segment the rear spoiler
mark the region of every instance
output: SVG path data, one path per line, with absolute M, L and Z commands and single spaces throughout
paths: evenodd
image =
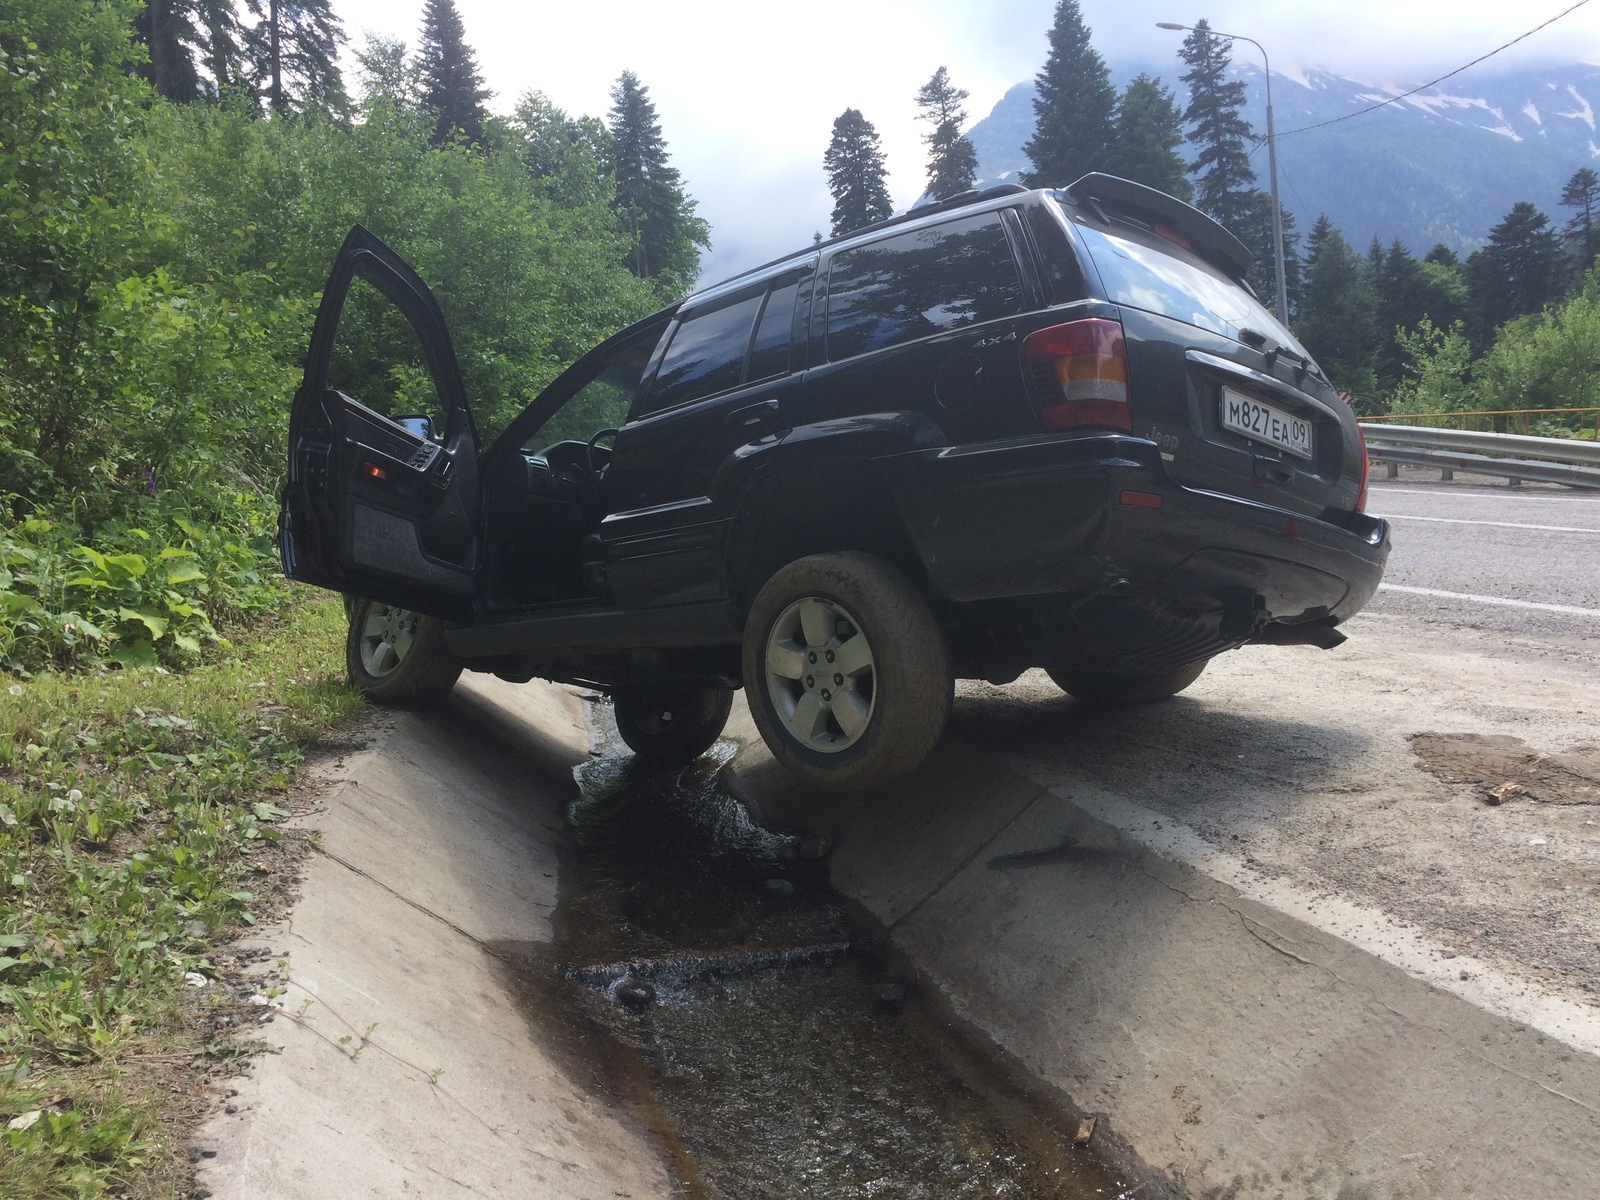
M 1096 203 L 1106 210 L 1125 213 L 1152 225 L 1163 225 L 1182 235 L 1191 243 L 1194 252 L 1236 277 L 1243 278 L 1254 266 L 1253 256 L 1243 243 L 1223 226 L 1197 209 L 1167 194 L 1141 184 L 1103 173 L 1090 173 L 1061 190 L 1076 203 Z

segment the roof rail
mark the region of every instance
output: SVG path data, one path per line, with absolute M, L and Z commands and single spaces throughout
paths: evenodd
M 1099 203 L 1110 208 L 1126 210 L 1167 226 L 1189 239 L 1198 254 L 1239 277 L 1247 275 L 1254 266 L 1254 257 L 1239 239 L 1222 225 L 1196 208 L 1165 193 L 1135 182 L 1103 173 L 1090 173 L 1061 190 L 1075 201 Z
M 1029 189 L 1016 184 L 1003 184 L 982 190 L 970 189 L 942 200 L 918 207 L 899 215 L 828 238 L 700 289 L 690 295 L 697 295 L 778 266 L 793 259 L 799 259 L 864 233 L 893 226 L 952 209 L 963 207 L 1008 195 L 1026 193 Z
M 963 207 L 1008 195 L 1025 193 L 1028 189 L 1017 184 L 1007 183 L 981 190 L 970 189 L 931 203 L 913 208 L 904 213 L 841 234 L 821 244 L 828 245 L 872 231 L 900 224 L 956 208 Z

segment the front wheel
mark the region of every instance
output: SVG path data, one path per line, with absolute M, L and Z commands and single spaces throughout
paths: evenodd
M 464 667 L 444 643 L 442 623 L 435 617 L 365 599 L 349 603 L 350 621 L 347 642 L 347 669 L 350 680 L 371 702 L 388 706 L 416 705 L 450 692 Z
M 732 689 L 716 687 L 625 686 L 616 688 L 612 694 L 615 721 L 622 740 L 639 757 L 661 765 L 684 765 L 699 757 L 715 743 L 730 716 L 733 694 Z
M 1166 699 L 1184 690 L 1197 680 L 1210 661 L 1203 659 L 1166 672 L 1134 675 L 1099 672 L 1072 672 L 1053 669 L 1048 670 L 1051 679 L 1064 691 L 1081 701 L 1111 705 L 1138 705 Z
M 775 758 L 800 779 L 828 790 L 853 791 L 888 782 L 917 768 L 935 746 L 950 711 L 952 679 L 943 635 L 924 597 L 905 575 L 886 562 L 863 553 L 835 553 L 804 557 L 779 570 L 760 591 L 747 618 L 743 646 L 743 676 L 754 721 Z

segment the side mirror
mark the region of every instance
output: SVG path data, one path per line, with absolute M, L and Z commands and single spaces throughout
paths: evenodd
M 433 427 L 431 418 L 426 415 L 407 415 L 390 418 L 402 427 L 415 436 L 431 441 L 438 441 Z

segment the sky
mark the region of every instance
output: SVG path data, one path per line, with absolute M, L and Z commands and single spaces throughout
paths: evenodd
M 742 0 L 591 0 L 583 4 L 530 3 L 525 0 L 456 0 L 497 111 L 508 111 L 524 91 L 538 89 L 570 112 L 604 116 L 619 72 L 631 68 L 651 92 L 673 160 L 713 232 L 701 279 L 708 283 L 798 248 L 827 228 L 831 202 L 821 164 L 835 118 L 847 107 L 859 108 L 881 133 L 896 210 L 907 208 L 923 191 L 925 154 L 913 95 L 941 64 L 970 95 L 966 107 L 975 122 L 1013 85 L 1033 76 L 1044 63 L 1055 0 L 811 0 L 804 4 L 765 4 Z M 1510 6 L 1499 0 L 1215 0 L 1202 7 L 1173 0 L 1080 0 L 1096 46 L 1107 59 L 1176 66 L 1180 34 L 1155 29 L 1156 21 L 1191 23 L 1204 15 L 1217 30 L 1251 36 L 1268 47 L 1274 71 L 1324 69 L 1379 86 L 1413 87 L 1485 53 L 1568 7 L 1572 0 L 1536 0 Z M 1593 2 L 1475 71 L 1578 61 L 1600 63 L 1600 0 Z M 423 0 L 333 0 L 353 43 L 368 31 L 415 42 Z M 1464 92 L 1470 73 L 1449 86 Z

